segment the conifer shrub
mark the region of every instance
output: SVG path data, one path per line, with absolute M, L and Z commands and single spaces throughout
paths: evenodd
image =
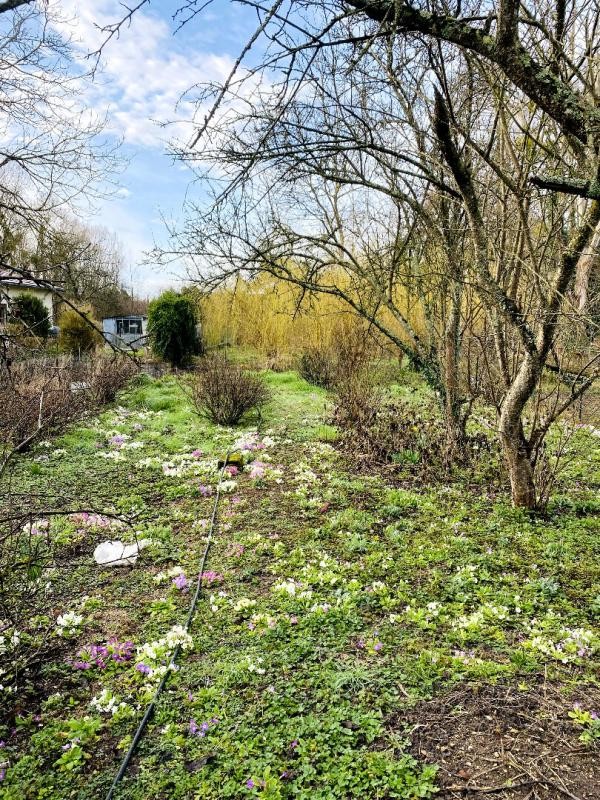
M 152 350 L 155 355 L 168 362 L 174 367 L 185 367 L 189 365 L 193 355 L 202 354 L 202 345 L 198 330 L 198 321 L 196 315 L 196 307 L 191 297 L 171 291 L 166 291 L 158 298 L 150 303 L 148 314 L 148 334 Z
M 12 299 L 10 311 L 12 317 L 20 326 L 23 330 L 23 333 L 28 336 L 35 336 L 45 340 L 49 335 L 51 328 L 50 318 L 46 307 L 40 298 L 30 293 L 23 293 Z

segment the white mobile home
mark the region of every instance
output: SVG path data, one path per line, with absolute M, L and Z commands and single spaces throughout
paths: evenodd
M 138 315 L 133 314 L 112 317 L 103 319 L 103 333 L 106 340 L 110 343 L 118 347 L 130 347 L 134 349 L 138 349 L 145 346 L 147 342 L 147 317 L 143 315 Z

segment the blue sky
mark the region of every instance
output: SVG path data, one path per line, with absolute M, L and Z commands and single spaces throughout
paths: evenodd
M 109 135 L 123 138 L 122 153 L 128 164 L 115 179 L 116 185 L 112 199 L 98 202 L 95 213 L 86 212 L 84 222 L 105 227 L 117 234 L 123 246 L 127 267 L 123 277 L 128 285 L 132 279 L 137 294 L 152 296 L 168 286 L 177 286 L 186 272 L 182 264 L 169 269 L 143 264 L 145 251 L 166 240 L 162 217 L 179 220 L 190 179 L 190 172 L 165 152 L 169 139 L 189 140 L 192 132 L 191 106 L 178 102 L 183 92 L 194 84 L 225 78 L 257 21 L 251 11 L 226 0 L 217 0 L 176 34 L 173 16 L 179 4 L 171 0 L 155 0 L 136 14 L 130 27 L 123 29 L 119 38 L 111 40 L 103 52 L 102 68 L 93 83 L 85 82 L 83 103 L 107 119 Z M 72 38 L 82 64 L 87 53 L 96 49 L 101 41 L 99 27 L 122 17 L 122 7 L 117 0 L 55 0 L 54 5 L 64 19 L 62 27 Z M 172 123 L 165 129 L 158 123 Z

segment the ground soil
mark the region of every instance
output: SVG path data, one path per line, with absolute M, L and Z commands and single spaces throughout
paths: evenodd
M 466 797 L 470 800 L 556 800 L 567 798 L 574 800 L 600 800 L 600 750 L 578 742 L 579 731 L 567 714 L 578 701 L 586 709 L 600 709 L 600 690 L 597 686 L 578 687 L 575 693 L 567 696 L 552 684 L 543 683 L 524 691 L 508 686 L 462 687 L 442 697 L 418 703 L 401 721 L 413 725 L 413 756 L 438 765 L 439 797 L 455 800 Z

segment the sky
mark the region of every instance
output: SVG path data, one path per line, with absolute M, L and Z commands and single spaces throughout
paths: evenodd
M 184 0 L 154 0 L 135 14 L 131 23 L 104 47 L 99 69 L 93 82 L 86 79 L 82 84 L 82 103 L 107 120 L 107 133 L 112 139 L 122 139 L 121 153 L 126 163 L 119 175 L 113 176 L 111 198 L 96 202 L 94 211 L 86 211 L 82 222 L 107 228 L 121 240 L 125 257 L 124 281 L 139 297 L 154 296 L 169 287 L 178 288 L 185 277 L 185 267 L 181 262 L 166 268 L 144 263 L 154 244 L 167 244 L 164 219 L 175 221 L 182 218 L 182 208 L 191 179 L 189 170 L 170 156 L 167 150 L 169 140 L 189 141 L 194 129 L 190 123 L 191 107 L 180 99 L 192 85 L 226 78 L 256 23 L 250 11 L 227 0 L 215 0 L 194 19 L 176 32 L 177 21 L 172 17 Z M 98 28 L 122 18 L 124 8 L 118 0 L 55 0 L 54 4 L 63 20 L 60 24 L 63 34 L 71 37 L 77 58 L 86 70 L 91 66 L 87 55 L 97 49 L 104 38 Z

